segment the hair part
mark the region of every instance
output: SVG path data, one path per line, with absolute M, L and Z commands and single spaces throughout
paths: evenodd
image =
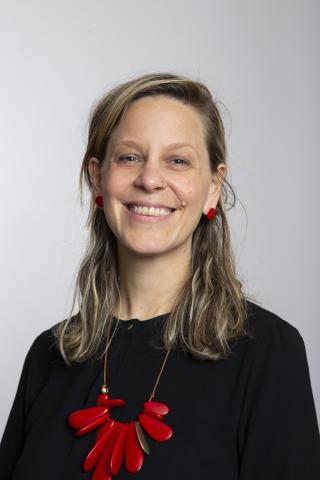
M 114 87 L 98 101 L 90 115 L 87 146 L 82 162 L 79 179 L 80 203 L 83 208 L 83 187 L 85 183 L 92 194 L 86 226 L 90 229 L 86 249 L 78 270 L 71 309 L 68 317 L 54 327 L 53 333 L 58 347 L 65 362 L 69 365 L 73 362 L 80 363 L 95 355 L 104 344 L 100 359 L 106 351 L 105 343 L 111 331 L 113 311 L 120 295 L 116 237 L 108 225 L 103 210 L 96 208 L 93 192 L 93 186 L 88 167 L 90 158 L 95 156 L 102 165 L 105 158 L 110 137 L 131 103 L 146 96 L 164 95 L 182 102 L 196 110 L 202 118 L 212 174 L 217 174 L 221 181 L 221 193 L 214 221 L 208 221 L 203 215 L 193 234 L 190 273 L 178 292 L 162 333 L 162 346 L 154 343 L 154 347 L 162 349 L 175 348 L 188 352 L 195 358 L 201 360 L 215 360 L 228 357 L 231 351 L 229 342 L 241 336 L 253 337 L 246 327 L 248 308 L 247 301 L 250 297 L 245 294 L 243 284 L 237 277 L 226 212 L 235 206 L 236 198 L 232 185 L 217 170 L 218 165 L 226 162 L 227 153 L 224 126 L 217 105 L 207 87 L 202 83 L 183 76 L 170 73 L 155 73 L 141 76 Z M 229 203 L 227 186 L 231 190 L 233 201 Z M 79 305 L 78 313 L 73 315 L 76 299 Z

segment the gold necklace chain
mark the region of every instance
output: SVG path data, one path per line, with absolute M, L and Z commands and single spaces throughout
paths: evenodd
M 106 349 L 104 361 L 104 382 L 102 386 L 101 387 L 101 391 L 102 393 L 106 393 L 108 392 L 108 388 L 106 380 L 107 355 L 109 347 L 115 334 L 119 322 L 119 318 L 118 317 L 116 326 L 109 342 L 109 333 L 108 331 L 106 346 L 107 344 Z M 148 401 L 150 401 L 155 397 L 156 389 L 158 385 L 161 376 L 171 350 L 171 346 L 170 346 L 166 353 L 165 357 L 162 364 L 158 375 L 154 386 L 149 397 Z

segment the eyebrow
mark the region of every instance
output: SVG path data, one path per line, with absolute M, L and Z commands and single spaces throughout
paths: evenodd
M 167 146 L 167 149 L 171 148 L 184 147 L 188 147 L 192 148 L 195 152 L 197 152 L 196 148 L 192 145 L 188 143 L 180 142 L 175 142 L 177 143 L 173 143 Z M 124 139 L 114 144 L 116 145 L 113 146 L 125 145 L 123 144 L 130 146 L 134 146 L 138 148 L 140 148 L 140 145 L 136 142 L 133 140 L 128 139 Z

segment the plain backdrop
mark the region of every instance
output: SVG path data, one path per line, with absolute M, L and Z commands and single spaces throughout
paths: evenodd
M 320 105 L 319 44 L 320 2 L 310 0 L 239 0 L 203 1 L 175 0 L 154 2 L 146 1 L 50 0 L 6 1 L 0 1 L 0 47 L 1 61 L 0 92 L 0 158 L 1 260 L 0 436 L 3 431 L 15 394 L 25 356 L 36 336 L 66 317 L 69 311 L 74 280 L 87 237 L 86 222 L 88 199 L 82 212 L 79 204 L 78 177 L 86 140 L 88 114 L 94 101 L 115 84 L 145 73 L 169 71 L 189 76 L 207 84 L 220 106 L 226 128 L 228 147 L 229 180 L 234 187 L 238 200 L 237 206 L 228 213 L 239 274 L 246 288 L 263 305 L 299 329 L 305 343 L 318 419 L 320 414 L 319 255 L 319 117 Z

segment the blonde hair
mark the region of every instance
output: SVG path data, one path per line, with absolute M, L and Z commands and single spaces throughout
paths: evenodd
M 196 109 L 203 121 L 206 143 L 210 161 L 210 170 L 221 178 L 221 193 L 217 208 L 218 214 L 212 222 L 202 216 L 193 234 L 190 273 L 178 292 L 162 333 L 162 345 L 154 345 L 158 348 L 179 348 L 190 353 L 194 358 L 216 360 L 227 357 L 230 352 L 230 341 L 240 336 L 253 336 L 246 330 L 247 298 L 242 283 L 236 276 L 234 256 L 230 242 L 230 232 L 226 215 L 228 200 L 227 184 L 234 196 L 230 208 L 235 205 L 235 193 L 226 178 L 220 175 L 217 167 L 221 162 L 226 163 L 225 129 L 218 108 L 209 90 L 203 83 L 173 73 L 152 73 L 135 78 L 114 87 L 98 101 L 90 115 L 88 141 L 81 168 L 79 181 L 81 206 L 83 206 L 83 184 L 86 183 L 92 195 L 87 222 L 89 236 L 86 250 L 78 271 L 70 314 L 66 319 L 56 325 L 53 330 L 57 345 L 66 363 L 82 362 L 97 354 L 99 349 L 110 333 L 114 308 L 120 295 L 116 239 L 105 218 L 103 210 L 96 208 L 93 192 L 93 186 L 88 168 L 90 157 L 96 157 L 100 163 L 104 161 L 110 135 L 119 123 L 129 105 L 139 98 L 152 95 L 167 95 Z M 77 298 L 80 306 L 77 315 L 72 315 Z M 106 352 L 104 347 L 99 358 Z

